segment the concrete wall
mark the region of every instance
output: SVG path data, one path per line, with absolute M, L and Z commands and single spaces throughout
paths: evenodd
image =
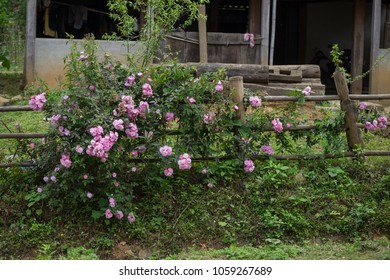
M 65 69 L 64 58 L 70 51 L 71 43 L 67 44 L 68 40 L 62 39 L 36 38 L 35 43 L 35 78 L 41 79 L 47 83 L 50 89 L 58 88 L 60 82 L 64 80 Z M 111 54 L 114 60 L 126 64 L 127 62 L 126 55 L 127 57 L 128 49 L 124 41 L 106 41 L 99 40 L 95 41 L 99 44 L 99 56 L 102 56 L 107 53 Z M 137 53 L 141 51 L 142 43 L 138 42 L 130 42 L 131 44 L 128 50 L 132 53 Z

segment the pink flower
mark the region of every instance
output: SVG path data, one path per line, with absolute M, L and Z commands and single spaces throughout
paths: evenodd
M 110 197 L 109 200 L 109 204 L 111 207 L 115 207 L 116 206 L 116 202 L 114 198 L 112 197 Z
M 86 54 L 82 51 L 81 50 L 80 55 L 78 59 L 78 61 L 82 61 L 86 60 L 89 56 L 90 55 L 84 55 Z
M 45 92 L 40 93 L 42 94 L 31 96 L 30 98 L 29 105 L 32 110 L 37 111 L 42 111 L 44 104 L 47 101 L 45 97 Z
M 261 151 L 269 155 L 273 154 L 274 152 L 271 146 L 266 145 L 262 145 L 264 146 L 261 146 Z
M 35 147 L 35 142 L 34 144 L 33 142 L 29 144 L 30 148 L 34 149 Z
M 305 96 L 309 96 L 312 92 L 311 88 L 312 87 L 308 86 L 304 88 L 301 93 Z
M 146 83 L 142 85 L 142 91 L 144 96 L 153 96 L 153 91 L 150 84 Z
M 90 199 L 94 196 L 93 195 L 91 192 L 87 192 L 86 196 Z
M 44 182 L 48 183 L 47 182 L 49 181 L 49 177 L 45 176 L 46 177 L 43 177 Z
M 277 133 L 281 133 L 283 130 L 283 126 L 278 117 L 276 120 L 275 118 L 272 122 L 273 127 L 274 129 Z
M 378 122 L 386 124 L 387 122 L 388 121 L 386 116 L 382 116 L 378 118 Z
M 117 177 L 117 173 L 113 172 L 112 175 L 113 178 L 116 178 Z
M 83 177 L 83 179 L 86 179 L 84 180 L 88 179 L 89 175 L 88 177 L 88 174 L 84 174 Z
M 128 217 L 128 221 L 131 223 L 135 222 L 136 218 L 135 217 L 132 213 L 129 213 L 127 219 Z
M 133 172 L 136 172 L 137 170 L 137 168 L 135 166 L 131 168 L 132 173 Z
M 254 107 L 260 107 L 262 104 L 262 100 L 257 96 L 250 96 L 249 101 L 251 106 Z
M 165 118 L 167 122 L 171 122 L 174 121 L 175 117 L 174 113 L 172 112 L 167 112 Z
M 205 124 L 212 124 L 214 122 L 214 118 L 215 114 L 211 112 L 209 112 L 203 116 L 203 120 Z
M 38 187 L 37 190 L 38 193 L 42 193 L 42 188 L 40 187 Z
M 213 184 L 209 182 L 207 185 L 208 188 L 212 188 L 213 186 Z
M 189 154 L 185 153 L 185 154 L 180 155 L 180 160 L 178 160 L 179 169 L 184 170 L 192 169 L 191 168 L 191 158 Z
M 286 123 L 286 127 L 288 130 L 291 126 L 291 124 L 290 123 Z
M 100 126 L 96 126 L 98 127 L 93 127 L 89 129 L 89 133 L 96 139 L 100 138 L 103 133 L 103 128 Z
M 254 171 L 255 167 L 254 162 L 251 160 L 245 160 L 244 163 L 244 170 L 246 173 L 250 173 Z
M 234 105 L 233 109 L 236 111 L 240 110 L 238 109 L 240 108 L 236 105 Z
M 136 74 L 140 77 L 144 76 L 143 75 L 143 74 L 144 73 L 140 72 Z
M 90 86 L 89 84 L 89 90 L 91 91 L 95 91 L 95 87 L 92 83 Z
M 192 104 L 196 103 L 196 102 L 195 98 L 191 97 L 188 97 L 187 95 L 187 100 L 188 100 L 190 104 Z
M 133 150 L 132 152 L 131 150 L 131 156 L 136 157 L 138 156 L 138 151 L 137 150 Z
M 172 155 L 172 148 L 169 146 L 164 146 L 159 149 L 159 150 L 162 156 L 164 157 Z
M 135 85 L 135 77 L 133 73 L 131 76 L 127 77 L 127 78 L 124 84 L 126 87 L 131 87 L 129 86 Z
M 131 124 L 126 125 L 126 129 L 125 132 L 128 138 L 133 139 L 134 139 L 138 138 L 139 134 L 138 136 L 138 127 L 133 123 L 129 123 Z
M 122 211 L 118 210 L 116 214 L 117 219 L 122 219 L 124 215 Z
M 67 154 L 62 154 L 60 161 L 61 165 L 62 165 L 66 168 L 69 168 L 71 166 L 72 162 L 70 159 L 70 156 Z
M 83 149 L 81 146 L 77 145 L 75 149 L 77 153 L 82 154 L 84 150 Z
M 164 169 L 164 175 L 168 177 L 171 177 L 173 174 L 173 169 L 171 168 L 168 168 Z
M 149 107 L 149 106 L 148 102 L 141 101 L 139 107 L 139 113 L 142 118 L 146 118 L 146 114 L 150 112 Z
M 62 126 L 59 126 L 58 130 L 61 137 L 62 136 L 70 136 L 70 131 Z
M 223 85 L 221 81 L 218 81 L 217 85 L 215 87 L 215 91 L 218 92 L 222 92 L 223 90 Z
M 105 213 L 105 217 L 108 219 L 111 219 L 113 216 L 113 214 L 111 210 L 110 209 L 106 209 Z
M 360 102 L 359 105 L 359 109 L 361 110 L 365 110 L 367 106 L 367 104 L 363 102 Z
M 114 120 L 112 124 L 113 124 L 114 128 L 118 130 L 124 130 L 123 121 L 122 119 L 117 119 L 119 120 Z
M 120 185 L 119 182 L 115 181 L 114 184 L 115 187 L 118 187 Z
M 57 181 L 56 176 L 55 177 L 54 175 L 50 177 L 50 179 L 52 182 L 56 182 Z
M 201 172 L 202 174 L 206 174 L 207 173 L 207 169 L 205 168 L 203 168 Z
M 61 118 L 61 115 L 59 114 L 55 115 L 54 115 L 50 118 L 51 126 L 53 127 L 57 127 L 58 124 Z

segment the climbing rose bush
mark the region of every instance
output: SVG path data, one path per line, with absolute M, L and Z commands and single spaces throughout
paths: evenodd
M 237 119 L 238 106 L 232 102 L 231 93 L 224 88 L 226 77 L 223 70 L 194 77 L 195 69 L 173 63 L 153 65 L 143 69 L 134 65 L 126 66 L 114 62 L 108 54 L 101 59 L 96 56 L 97 45 L 92 41 L 86 40 L 80 45 L 73 43 L 70 54 L 65 58 L 67 71 L 65 83 L 60 91 L 40 93 L 31 97 L 30 105 L 33 110 L 44 110 L 50 125 L 49 133 L 43 144 L 44 149 L 37 159 L 37 178 L 34 190 L 47 199 L 52 207 L 78 207 L 90 210 L 93 218 L 103 218 L 108 222 L 112 220 L 126 220 L 131 223 L 136 222 L 137 211 L 132 202 L 134 197 L 150 186 L 157 192 L 160 185 L 170 185 L 171 181 L 181 177 L 181 182 L 200 182 L 206 189 L 217 186 L 218 181 L 226 180 L 219 168 L 234 170 L 235 179 L 245 178 L 255 172 L 255 157 L 269 157 L 274 153 L 270 133 L 261 133 L 262 130 L 274 129 L 278 134 L 276 140 L 285 143 L 282 122 L 296 124 L 290 109 L 281 115 L 266 111 L 259 96 L 255 94 L 245 97 L 245 107 L 253 106 L 253 112 L 247 115 L 245 124 Z M 222 164 L 212 158 L 230 159 Z

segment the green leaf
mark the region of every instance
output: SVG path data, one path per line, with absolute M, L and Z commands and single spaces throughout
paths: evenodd
M 218 225 L 222 227 L 228 226 L 227 225 L 227 223 L 225 222 L 218 222 Z

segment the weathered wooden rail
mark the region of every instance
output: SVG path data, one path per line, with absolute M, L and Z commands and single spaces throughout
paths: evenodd
M 359 147 L 363 147 L 364 144 L 360 135 L 360 129 L 364 128 L 364 124 L 357 123 L 357 114 L 356 105 L 351 101 L 382 100 L 390 99 L 390 94 L 349 94 L 345 78 L 342 72 L 335 72 L 335 82 L 338 95 L 321 96 L 304 96 L 305 100 L 314 102 L 329 101 L 341 101 L 341 110 L 345 111 L 345 126 L 347 141 L 348 141 L 349 151 L 341 154 L 319 154 L 299 155 L 295 154 L 289 155 L 272 155 L 272 157 L 278 160 L 297 160 L 320 159 L 328 159 L 342 157 L 352 157 L 361 156 L 365 157 L 378 156 L 390 156 L 390 150 L 368 150 L 362 151 L 357 154 L 354 150 Z M 231 89 L 234 93 L 232 97 L 235 103 L 238 104 L 237 118 L 244 120 L 245 110 L 243 101 L 244 95 L 243 77 L 230 77 L 229 81 Z M 0 139 L 16 139 L 43 138 L 47 135 L 44 133 L 0 133 Z M 265 102 L 293 102 L 298 100 L 298 97 L 292 96 L 263 96 L 262 99 Z M 0 113 L 4 112 L 31 111 L 30 106 L 1 106 Z M 18 163 L 0 163 L 0 168 L 18 166 L 25 167 L 34 166 L 36 163 L 29 161 Z M 319 127 L 315 125 L 299 125 L 288 128 L 284 128 L 285 131 L 313 130 Z M 229 156 L 221 157 L 194 158 L 193 161 L 225 160 L 230 160 Z M 130 159 L 134 162 L 143 162 L 156 161 L 156 159 L 143 159 Z M 180 133 L 177 131 L 169 131 L 167 134 L 176 135 Z M 265 156 L 254 156 L 253 159 L 260 159 Z M 270 128 L 263 131 L 274 131 Z M 386 124 L 390 128 L 390 121 Z

